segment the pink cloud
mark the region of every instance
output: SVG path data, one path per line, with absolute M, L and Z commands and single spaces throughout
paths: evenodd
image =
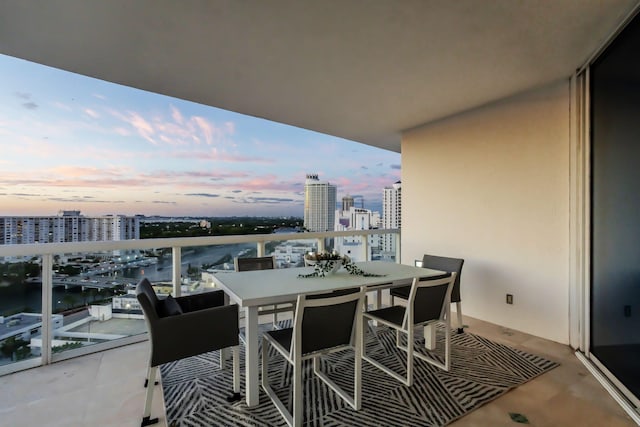
M 175 106 L 171 106 L 172 113 L 172 117 L 176 123 L 181 124 L 183 124 L 184 120 L 184 119 L 181 113 Z
M 129 124 L 137 130 L 138 134 L 150 142 L 156 145 L 156 141 L 152 137 L 155 133 L 153 128 L 150 123 L 137 113 L 131 112 L 129 117 Z
M 129 111 L 124 113 L 109 109 L 110 114 L 133 128 L 135 132 L 150 142 L 157 145 L 160 141 L 166 145 L 179 146 L 194 144 L 199 144 L 204 141 L 208 145 L 232 144 L 230 137 L 235 133 L 235 123 L 228 121 L 218 125 L 201 116 L 185 117 L 177 107 L 171 106 L 168 118 L 159 115 L 152 118 L 145 118 L 141 113 Z
M 199 129 L 204 135 L 207 144 L 210 145 L 213 143 L 213 139 L 214 127 L 205 119 L 202 117 L 196 116 L 191 118 L 193 122 Z
M 232 154 L 213 148 L 208 151 L 177 151 L 170 153 L 170 156 L 174 158 L 199 159 L 204 159 L 220 161 L 232 163 L 253 162 L 257 163 L 270 164 L 274 164 L 276 160 L 267 158 L 261 157 L 238 154 Z
M 86 114 L 95 119 L 100 117 L 100 115 L 94 110 L 87 108 L 84 110 L 85 114 Z

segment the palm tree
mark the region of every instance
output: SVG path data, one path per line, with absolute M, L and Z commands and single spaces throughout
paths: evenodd
M 0 351 L 5 357 L 9 357 L 13 361 L 14 359 L 14 354 L 21 348 L 27 345 L 28 343 L 27 341 L 17 338 L 14 336 L 4 340 L 0 346 Z

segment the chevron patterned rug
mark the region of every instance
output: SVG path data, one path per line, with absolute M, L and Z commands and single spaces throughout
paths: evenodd
M 452 336 L 451 371 L 445 372 L 416 358 L 414 365 L 414 386 L 407 387 L 363 360 L 362 409 L 355 412 L 320 380 L 313 375 L 311 365 L 305 365 L 304 387 L 305 426 L 386 426 L 443 426 L 448 424 L 512 389 L 558 366 L 555 362 L 492 341 L 468 332 Z M 264 392 L 260 390 L 260 404 L 252 408 L 247 407 L 244 400 L 230 404 L 224 399 L 232 391 L 232 374 L 230 361 L 222 371 L 219 367 L 218 351 L 170 363 L 161 366 L 162 383 L 169 427 L 206 426 L 286 426 L 284 420 Z M 406 365 L 406 356 L 395 347 L 395 335 L 391 330 L 381 327 L 367 332 L 367 354 L 402 373 Z M 351 392 L 353 385 L 353 351 L 347 351 L 324 357 L 322 368 L 339 385 Z M 291 367 L 274 352 L 270 356 L 269 377 L 273 387 L 285 403 L 289 400 Z M 444 333 L 439 330 L 437 349 L 430 355 L 443 359 Z M 244 367 L 242 363 L 242 394 L 244 398 Z

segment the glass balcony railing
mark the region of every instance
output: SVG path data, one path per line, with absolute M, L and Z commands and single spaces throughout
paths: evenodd
M 278 268 L 302 267 L 304 254 L 310 251 L 335 250 L 348 255 L 355 261 L 378 259 L 392 262 L 399 259 L 400 230 L 368 230 L 319 233 L 293 233 L 94 242 L 16 245 L 0 245 L 0 375 L 140 341 L 146 340 L 146 325 L 135 295 L 135 286 L 144 276 L 152 282 L 158 294 L 177 296 L 210 291 L 214 286 L 209 274 L 217 271 L 234 269 L 233 258 L 240 257 L 274 255 Z

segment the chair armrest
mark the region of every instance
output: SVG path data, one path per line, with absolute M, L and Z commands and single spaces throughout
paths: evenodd
M 183 313 L 191 312 L 208 308 L 222 306 L 224 305 L 224 292 L 221 290 L 216 290 L 199 294 L 177 297 L 176 300 L 182 309 Z
M 232 346 L 239 345 L 239 334 L 238 305 L 233 305 L 216 307 L 160 318 L 150 326 L 152 345 L 151 366 L 155 366 L 172 361 Z

